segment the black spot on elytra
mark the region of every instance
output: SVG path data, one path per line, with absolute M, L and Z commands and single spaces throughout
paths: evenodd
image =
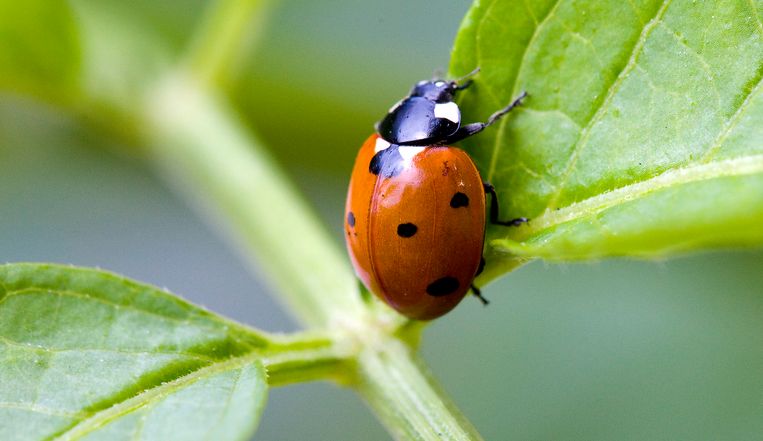
M 409 238 L 416 234 L 417 230 L 417 226 L 412 223 L 403 223 L 398 225 L 397 229 L 397 233 L 400 237 Z
M 356 220 L 353 212 L 351 210 L 347 215 L 347 222 L 350 227 L 354 227 L 355 225 Z
M 469 197 L 465 194 L 461 192 L 456 192 L 453 196 L 450 202 L 450 206 L 453 208 L 466 207 L 469 205 Z
M 369 164 L 369 170 L 372 174 L 379 175 L 385 178 L 391 178 L 398 174 L 403 170 L 404 164 L 403 158 L 399 151 L 399 145 L 393 144 L 387 148 L 376 153 L 373 157 Z
M 439 297 L 448 295 L 454 293 L 459 287 L 459 282 L 456 278 L 452 277 L 444 277 L 439 279 L 438 279 L 428 285 L 426 289 L 427 294 L 435 297 Z

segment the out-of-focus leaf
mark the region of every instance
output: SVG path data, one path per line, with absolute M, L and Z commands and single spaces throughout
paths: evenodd
M 71 0 L 80 28 L 83 55 L 81 80 L 84 93 L 89 100 L 119 110 L 132 110 L 132 106 L 141 106 L 145 96 L 165 71 L 169 69 L 173 55 L 167 43 L 157 31 L 141 20 L 141 16 L 132 10 L 127 2 L 120 5 L 80 0 Z M 119 123 L 112 118 L 107 124 Z
M 0 266 L 0 422 L 0 440 L 46 439 L 57 436 L 63 439 L 150 440 L 245 439 L 253 431 L 266 398 L 266 376 L 256 351 L 269 343 L 265 338 L 187 303 L 167 293 L 105 272 L 50 265 L 15 264 Z
M 81 56 L 78 39 L 78 29 L 68 2 L 64 0 L 31 0 L 22 2 L 5 1 L 0 3 L 0 89 L 51 97 L 58 99 L 76 89 Z
M 752 246 L 763 244 L 763 108 L 760 83 L 763 72 L 762 1 L 676 2 L 650 0 L 585 2 L 571 0 L 519 1 L 498 0 L 478 2 L 466 17 L 456 42 L 451 69 L 455 76 L 481 67 L 474 89 L 464 94 L 463 109 L 468 119 L 484 118 L 524 90 L 530 94 L 523 107 L 481 136 L 467 143 L 486 179 L 496 185 L 505 217 L 527 216 L 531 224 L 515 229 L 491 228 L 489 238 L 494 260 L 503 260 L 488 271 L 495 275 L 517 263 L 514 256 L 559 259 L 587 259 L 613 255 L 660 256 L 707 247 Z

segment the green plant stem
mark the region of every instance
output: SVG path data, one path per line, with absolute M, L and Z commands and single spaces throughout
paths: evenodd
M 162 175 L 171 178 L 181 192 L 189 194 L 191 202 L 204 201 L 206 213 L 213 213 L 232 233 L 231 242 L 257 263 L 279 288 L 279 299 L 284 300 L 301 321 L 312 326 L 326 326 L 344 317 L 360 317 L 365 311 L 358 295 L 354 276 L 349 269 L 348 261 L 335 242 L 321 227 L 289 181 L 282 176 L 266 153 L 255 147 L 260 144 L 240 123 L 234 113 L 224 102 L 202 88 L 194 79 L 179 74 L 170 76 L 158 85 L 148 101 L 146 112 L 145 135 L 151 146 L 150 154 L 162 171 Z
M 358 356 L 358 381 L 357 388 L 381 421 L 397 439 L 414 440 L 478 440 L 483 438 L 447 397 L 431 377 L 426 368 L 411 348 L 396 339 L 380 340 L 381 344 L 366 348 Z
M 233 243 L 257 261 L 278 288 L 279 295 L 304 324 L 328 328 L 333 337 L 330 341 L 294 340 L 269 348 L 264 358 L 271 386 L 320 379 L 331 379 L 357 388 L 386 427 L 397 439 L 452 440 L 480 439 L 477 432 L 438 388 L 412 350 L 420 333 L 420 326 L 405 326 L 398 315 L 379 305 L 362 301 L 354 275 L 350 272 L 348 260 L 324 230 L 288 180 L 281 175 L 256 138 L 246 130 L 224 100 L 209 91 L 228 76 L 236 54 L 246 46 L 248 31 L 262 24 L 249 22 L 253 15 L 260 20 L 266 0 L 218 0 L 212 7 L 191 48 L 183 72 L 170 76 L 152 92 L 145 111 L 146 127 L 145 135 L 153 147 L 151 153 L 165 176 L 171 176 L 181 191 L 191 195 L 191 201 L 205 201 L 205 208 L 219 217 L 233 234 Z
M 318 334 L 308 331 L 282 337 L 271 335 L 268 339 L 275 341 L 257 355 L 266 367 L 268 375 L 268 382 L 270 386 L 278 386 L 310 381 L 331 379 L 339 383 L 348 383 L 351 376 L 351 368 L 354 354 L 348 351 L 346 346 L 336 344 L 331 335 Z
M 245 129 L 225 102 L 211 93 L 192 77 L 175 74 L 157 86 L 145 109 L 144 135 L 151 144 L 150 154 L 165 176 L 171 177 L 177 188 L 215 214 L 233 234 L 232 242 L 256 260 L 278 288 L 279 295 L 305 324 L 330 328 L 334 347 L 306 347 L 280 353 L 276 351 L 265 359 L 273 386 L 328 377 L 340 382 L 351 380 L 390 432 L 400 439 L 479 439 L 479 435 L 436 386 L 404 340 L 395 336 L 401 325 L 400 317 L 385 308 L 370 307 L 362 301 L 348 261 L 289 183 L 259 147 L 260 143 Z M 412 326 L 413 331 L 403 332 L 406 341 L 415 341 L 419 326 Z

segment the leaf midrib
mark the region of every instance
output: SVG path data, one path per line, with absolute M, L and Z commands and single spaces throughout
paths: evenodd
M 241 357 L 233 358 L 207 366 L 180 377 L 147 390 L 108 408 L 94 413 L 87 418 L 79 422 L 53 439 L 59 441 L 67 441 L 79 439 L 116 419 L 132 412 L 144 409 L 148 406 L 162 400 L 171 394 L 197 381 L 228 371 L 243 367 L 256 361 L 260 355 L 254 353 Z
M 548 209 L 541 215 L 531 220 L 528 227 L 519 232 L 521 236 L 517 240 L 522 240 L 531 237 L 540 232 L 557 226 L 564 223 L 588 217 L 612 207 L 641 198 L 651 193 L 668 188 L 690 183 L 717 178 L 748 175 L 763 173 L 763 154 L 745 156 L 708 163 L 697 164 L 685 167 L 672 169 L 649 179 L 615 189 L 580 201 L 556 210 Z

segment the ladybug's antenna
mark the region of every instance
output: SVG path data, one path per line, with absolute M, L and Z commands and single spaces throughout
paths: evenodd
M 462 90 L 468 88 L 474 81 L 470 78 L 475 75 L 480 71 L 479 66 L 473 70 L 465 75 L 451 82 L 451 84 L 455 86 L 455 90 Z
M 473 76 L 480 72 L 480 67 L 477 67 L 468 73 L 453 81 L 457 82 L 455 83 L 460 83 L 465 80 L 469 79 Z

